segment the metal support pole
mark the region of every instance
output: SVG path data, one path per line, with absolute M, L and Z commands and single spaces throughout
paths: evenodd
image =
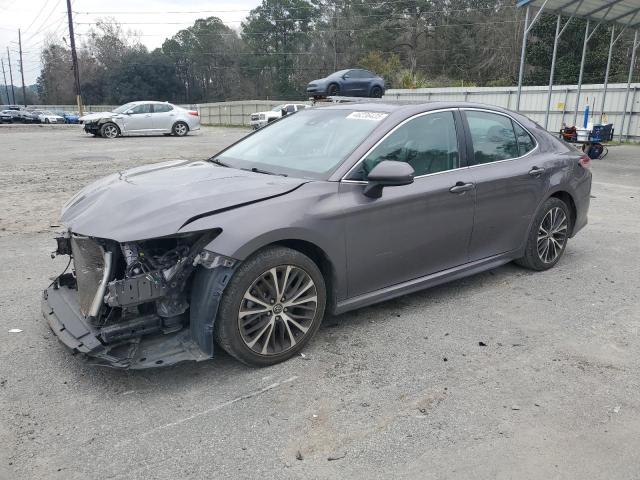
M 580 96 L 583 77 L 585 60 L 586 56 L 586 52 L 589 35 L 590 20 L 587 18 L 582 54 L 578 83 L 576 95 L 576 99 L 574 115 L 574 126 L 576 125 L 578 113 Z
M 530 10 L 530 6 L 527 6 L 526 9 L 524 26 L 522 40 L 521 54 L 519 70 L 518 84 L 516 102 L 516 106 L 515 110 L 519 112 L 522 85 L 524 69 L 524 65 L 526 52 L 526 47 L 528 31 L 528 26 Z
M 10 79 L 12 96 L 13 100 L 12 104 L 16 104 L 15 96 L 15 92 L 13 82 L 11 65 L 9 48 L 7 46 L 8 66 Z
M 624 104 L 623 110 L 622 119 L 619 132 L 619 141 L 621 142 L 622 140 L 628 100 L 629 94 L 633 73 L 636 57 L 636 53 L 638 46 L 638 30 L 636 30 L 634 36 L 631 61 L 629 71 Z
M 545 114 L 544 127 L 546 129 L 548 128 L 548 124 L 551 102 L 552 91 L 557 52 L 558 43 L 560 34 L 561 16 L 562 15 L 558 15 L 557 20 L 556 30 L 554 40 L 551 68 L 549 81 L 547 101 L 547 105 Z
M 20 70 L 22 82 L 23 103 L 26 109 L 27 103 L 25 86 L 24 77 L 24 69 L 22 51 L 21 35 L 21 31 L 22 30 L 18 29 L 19 37 L 19 52 L 20 66 Z
M 615 25 L 612 25 L 611 30 L 611 36 L 607 62 L 604 81 L 603 90 L 600 113 L 600 122 L 602 124 L 605 105 L 606 93 L 607 93 L 608 81 L 610 70 L 611 60 L 613 47 L 615 42 Z
M 76 49 L 71 4 L 71 0 L 67 0 L 67 9 L 69 33 L 70 43 L 72 58 L 76 95 L 76 102 L 80 117 L 83 114 L 79 69 Z
M 10 104 L 11 103 L 9 95 L 8 86 L 6 79 L 5 69 L 4 67 L 4 63 L 3 59 L 0 59 L 0 62 L 2 66 L 3 77 L 5 89 L 6 96 L 6 100 L 7 104 Z

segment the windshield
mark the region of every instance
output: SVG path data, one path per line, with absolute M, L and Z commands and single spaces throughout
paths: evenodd
M 125 104 L 113 110 L 114 113 L 124 113 L 128 110 L 133 108 L 136 104 L 134 102 L 130 102 L 130 103 Z
M 388 114 L 377 112 L 319 108 L 300 111 L 258 131 L 215 157 L 220 162 L 231 167 L 245 169 L 258 169 L 273 173 L 313 179 L 323 179 L 347 157 L 373 130 Z

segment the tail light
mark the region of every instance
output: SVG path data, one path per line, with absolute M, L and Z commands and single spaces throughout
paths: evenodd
M 188 111 L 189 114 L 193 116 L 197 116 L 195 117 L 199 116 L 199 113 L 196 111 Z
M 590 167 L 591 160 L 589 156 L 585 154 L 583 154 L 579 159 L 579 163 L 583 168 L 587 169 L 591 168 Z

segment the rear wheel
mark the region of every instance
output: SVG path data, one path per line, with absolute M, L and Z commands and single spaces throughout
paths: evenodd
M 223 295 L 214 328 L 215 339 L 224 350 L 244 363 L 257 366 L 267 366 L 281 362 L 291 357 L 301 350 L 317 331 L 324 315 L 326 300 L 325 282 L 319 269 L 311 259 L 298 251 L 282 247 L 271 247 L 256 253 L 240 266 L 227 286 Z
M 536 217 L 528 237 L 524 256 L 516 261 L 519 265 L 538 271 L 546 270 L 554 266 L 564 253 L 567 243 L 571 226 L 570 213 L 568 206 L 558 198 L 550 197 L 543 205 Z
M 118 127 L 114 123 L 110 122 L 103 124 L 100 130 L 100 135 L 104 138 L 112 139 L 117 137 L 118 136 L 120 132 Z
M 182 122 L 177 122 L 172 126 L 172 131 L 173 135 L 181 137 L 187 135 L 189 129 L 186 123 Z

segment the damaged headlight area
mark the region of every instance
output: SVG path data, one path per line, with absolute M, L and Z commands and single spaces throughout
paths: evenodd
M 226 281 L 237 264 L 235 260 L 203 249 L 220 234 L 220 230 L 207 231 L 134 242 L 120 243 L 110 240 L 82 236 L 69 233 L 57 238 L 56 255 L 70 255 L 73 266 L 72 271 L 59 276 L 44 293 L 43 312 L 55 334 L 70 348 L 93 357 L 101 364 L 124 368 L 143 368 L 171 364 L 185 360 L 202 360 L 211 357 L 213 351 L 208 334 L 212 329 L 213 317 L 191 322 L 190 314 L 191 289 L 195 270 L 199 268 L 219 269 Z

